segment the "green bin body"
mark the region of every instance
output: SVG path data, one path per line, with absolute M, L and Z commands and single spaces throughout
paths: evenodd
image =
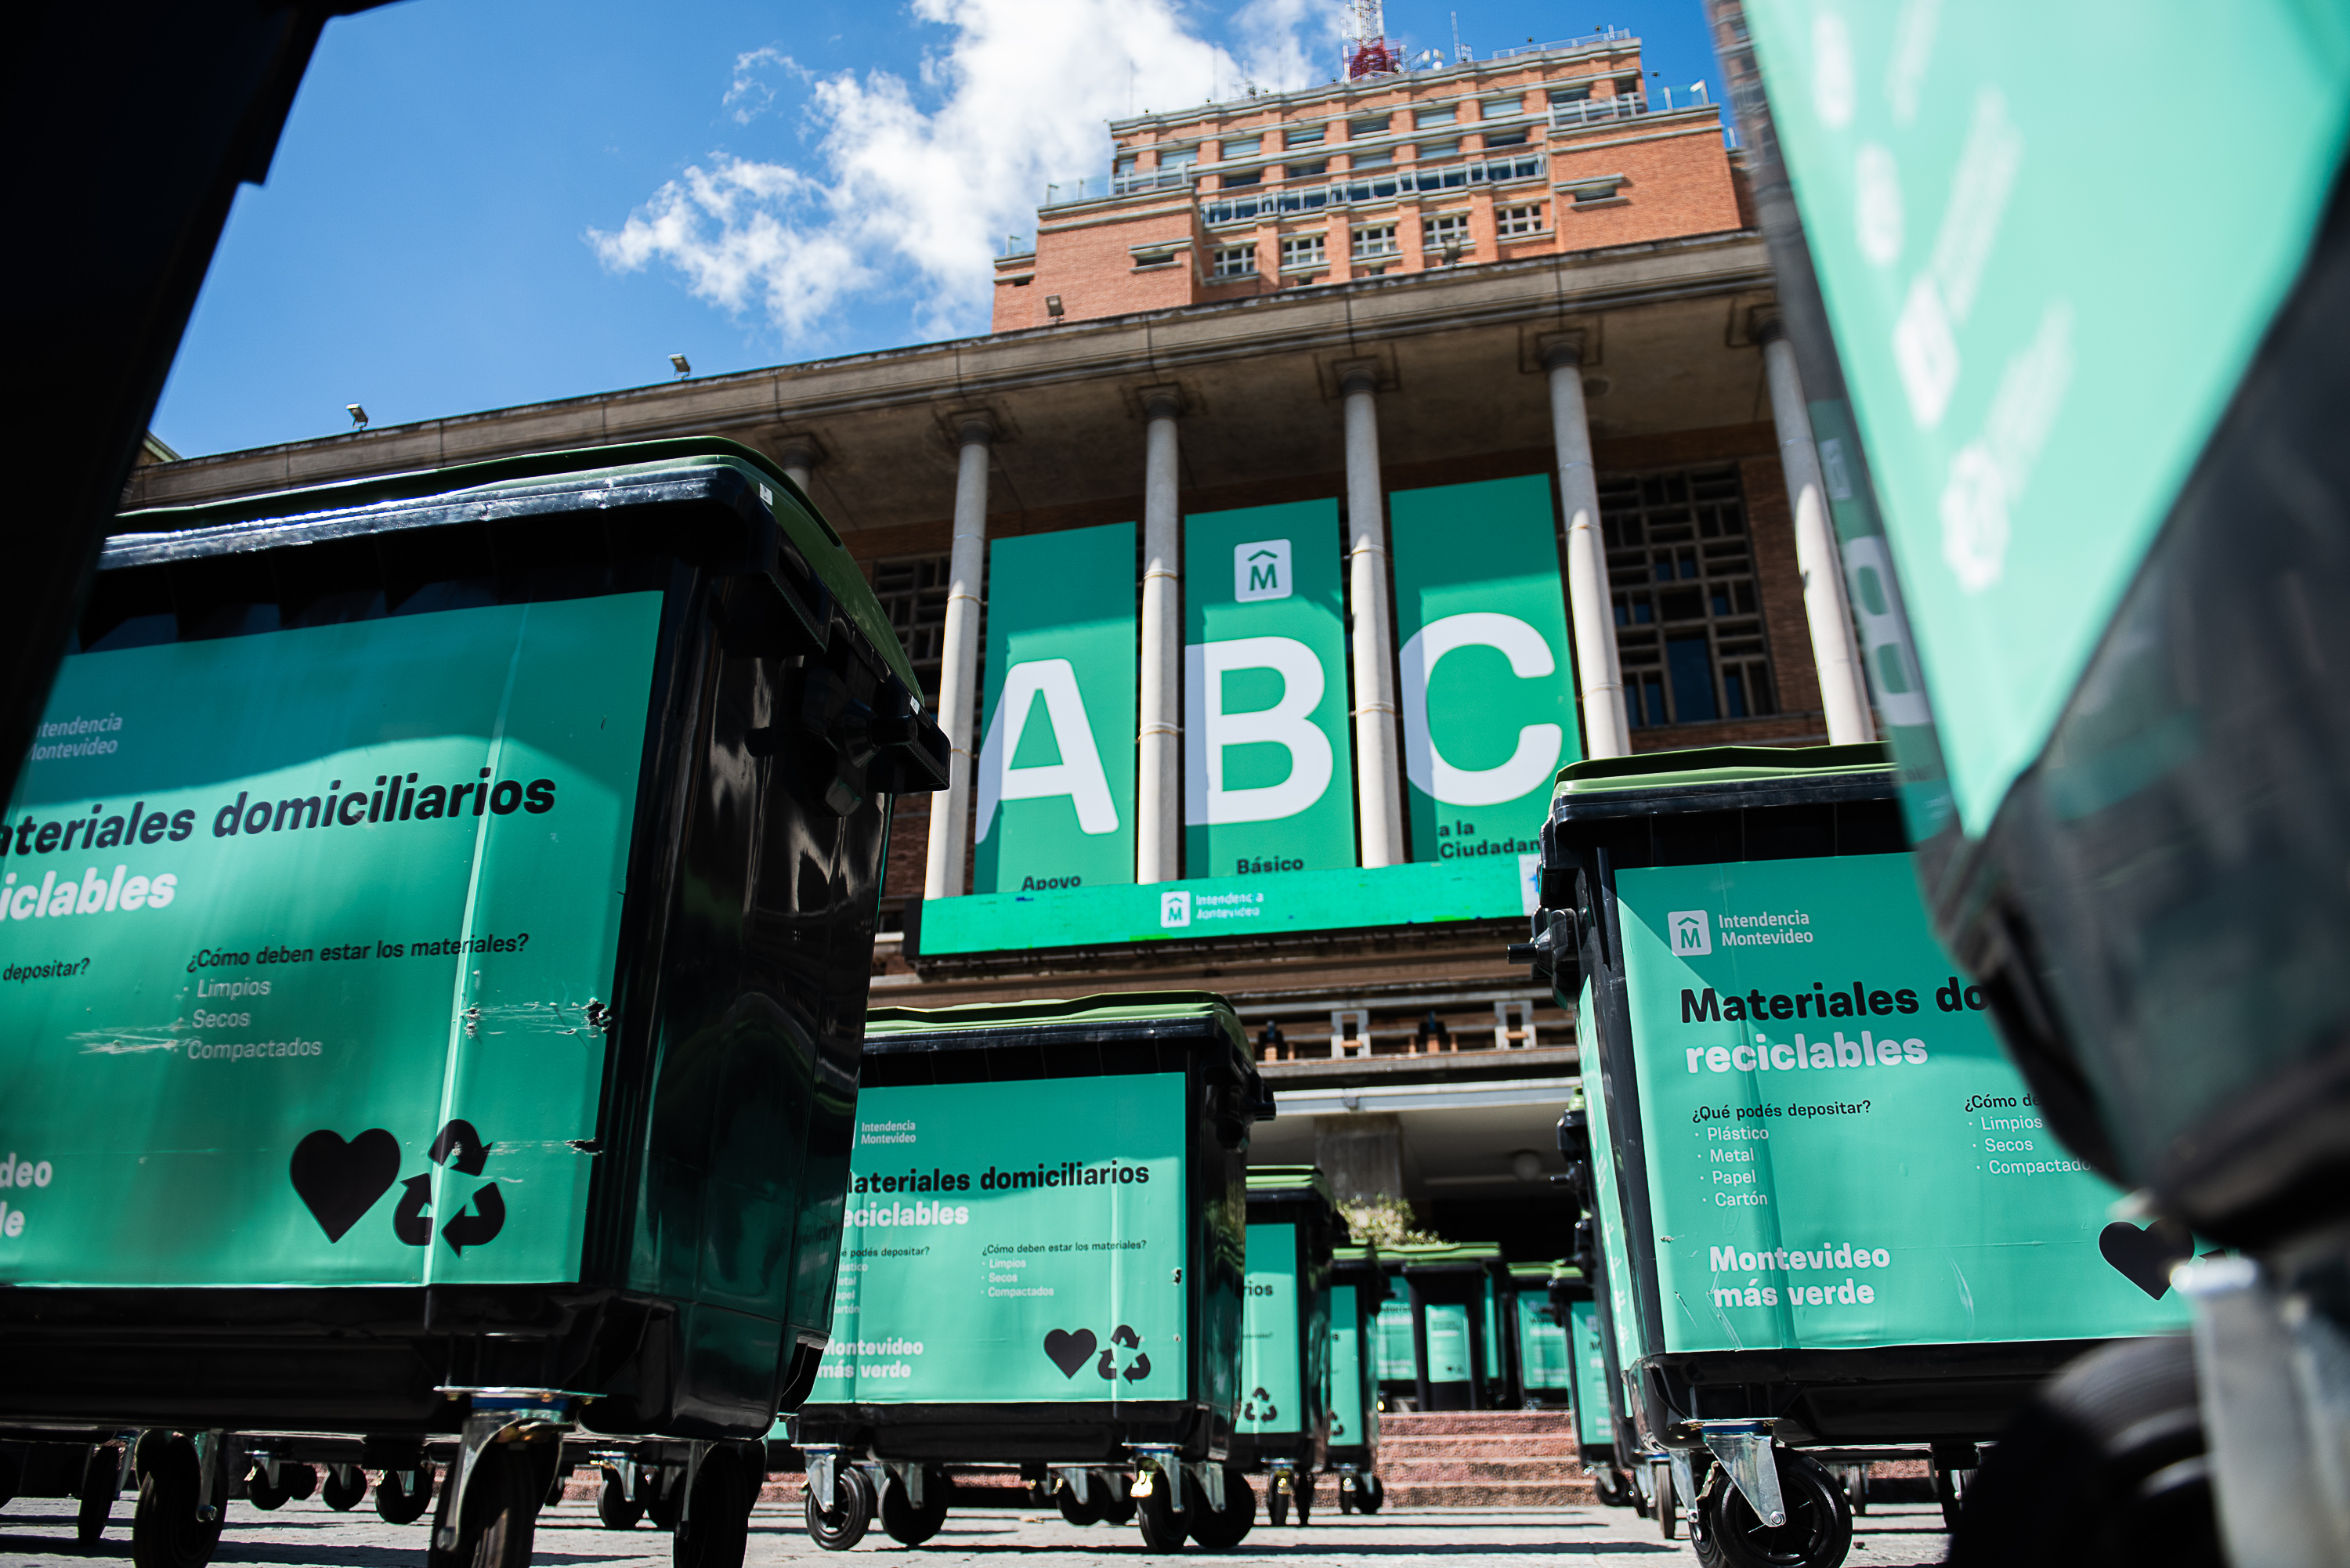
M 1312 1168 L 1255 1167 L 1247 1173 L 1247 1266 L 1243 1333 L 1242 1399 L 1230 1458 L 1253 1469 L 1278 1462 L 1301 1469 L 1309 1476 L 1321 1468 L 1331 1428 L 1332 1269 L 1334 1250 L 1347 1234 L 1324 1175 Z
M 19 1431 L 142 1428 L 355 1433 L 413 1457 L 422 1437 L 457 1429 L 473 1389 L 557 1406 L 604 1429 L 712 1438 L 756 1437 L 810 1379 L 827 1333 L 890 794 L 942 783 L 946 749 L 886 619 L 837 536 L 768 461 L 726 441 L 677 441 L 525 458 L 127 517 L 106 554 L 10 813 L 0 928 L 0 1140 L 36 1174 L 7 1193 L 0 1332 L 13 1351 L 0 1424 Z
M 1507 1375 L 1499 1368 L 1497 1279 L 1504 1269 L 1498 1248 L 1489 1244 L 1401 1244 L 1382 1254 L 1382 1263 L 1400 1277 L 1410 1334 L 1412 1374 L 1406 1388 L 1419 1411 L 1472 1410 L 1500 1407 L 1497 1390 L 1506 1386 Z
M 1544 897 L 1554 953 L 1579 955 L 1575 1006 L 1588 1108 L 1599 1298 L 1622 1390 L 1617 1456 L 1690 1447 L 1696 1423 L 1771 1421 L 1784 1445 L 1967 1444 L 1991 1438 L 2039 1378 L 2098 1340 L 2175 1330 L 2185 1307 L 2106 1215 L 2116 1192 L 2052 1143 L 2017 1075 L 1929 929 L 1904 849 L 1894 775 L 1877 747 L 1670 753 L 1566 769 L 1544 835 Z
M 1511 1266 L 1511 1355 L 1514 1382 L 1526 1408 L 1571 1407 L 1573 1385 L 1567 1324 L 1557 1309 L 1558 1285 L 1580 1280 L 1563 1263 Z
M 1246 1228 L 1245 1152 L 1250 1127 L 1271 1113 L 1236 1014 L 1218 996 L 1171 992 L 935 1010 L 876 1009 L 868 1023 L 834 1341 L 794 1428 L 800 1445 L 886 1464 L 1124 1467 L 1147 1445 L 1190 1464 L 1230 1456 L 1241 1407 Z
M 1377 1463 L 1380 1407 L 1376 1322 L 1391 1291 L 1374 1245 L 1336 1248 L 1333 1261 L 1329 1322 L 1330 1345 L 1327 1353 L 1329 1432 L 1326 1451 L 1326 1469 L 1373 1472 Z

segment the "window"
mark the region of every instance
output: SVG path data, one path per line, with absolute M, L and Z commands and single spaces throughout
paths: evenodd
M 1397 256 L 1399 253 L 1396 223 L 1388 223 L 1352 230 L 1351 258 L 1357 262 L 1377 260 Z
M 1591 97 L 1593 85 L 1587 83 L 1551 88 L 1547 95 L 1549 103 L 1553 106 L 1587 101 Z
M 1508 130 L 1488 132 L 1482 139 L 1485 149 L 1490 150 L 1524 145 L 1529 140 L 1529 130 L 1523 125 Z
M 1421 161 L 1457 156 L 1461 149 L 1461 142 L 1458 138 L 1442 141 L 1422 141 L 1416 146 L 1416 158 Z
M 1328 166 L 1327 160 L 1310 162 L 1291 163 L 1284 166 L 1284 176 L 1290 180 L 1318 177 L 1326 173 Z
M 1284 272 L 1318 269 L 1326 265 L 1325 235 L 1316 234 L 1285 237 L 1281 240 L 1281 265 Z
M 1456 121 L 1458 113 L 1456 105 L 1447 105 L 1436 108 L 1423 109 L 1415 111 L 1413 123 L 1415 129 L 1423 130 L 1450 125 Z
M 1196 146 L 1164 151 L 1159 154 L 1159 168 L 1170 169 L 1195 165 L 1199 160 L 1200 149 Z
M 1543 232 L 1543 206 L 1538 203 L 1497 209 L 1498 232 L 1504 236 L 1536 234 Z
M 1327 129 L 1323 126 L 1318 125 L 1311 127 L 1284 131 L 1283 143 L 1285 150 L 1321 144 L 1325 140 Z
M 1220 188 L 1228 190 L 1257 185 L 1263 181 L 1264 171 L 1260 168 L 1244 173 L 1226 174 L 1220 178 Z
M 1258 271 L 1256 248 L 1253 245 L 1216 249 L 1212 254 L 1211 275 L 1216 278 L 1233 278 L 1257 275 Z
M 879 561 L 872 566 L 872 583 L 877 598 L 913 666 L 925 702 L 935 711 L 938 699 L 951 556 L 941 555 Z
M 1114 162 L 1114 173 L 1123 176 L 1136 172 L 1139 169 L 1139 160 L 1135 155 L 1118 156 Z
M 1513 96 L 1486 99 L 1481 105 L 1481 117 L 1487 120 L 1513 117 L 1523 112 L 1523 104 L 1520 98 Z
M 1390 116 L 1381 116 L 1357 119 L 1348 121 L 1348 137 L 1355 140 L 1383 135 L 1389 130 Z
M 1432 216 L 1423 221 L 1423 250 L 1431 261 L 1440 260 L 1442 252 L 1451 249 L 1466 254 L 1471 248 L 1466 212 Z
M 1617 174 L 1565 182 L 1560 188 L 1566 192 L 1575 205 L 1584 206 L 1611 202 L 1620 199 L 1620 187 L 1625 182 L 1625 176 Z
M 1176 250 L 1172 248 L 1159 250 L 1139 250 L 1132 252 L 1134 266 L 1136 270 L 1171 266 L 1176 259 Z
M 1229 160 L 1255 154 L 1260 149 L 1262 138 L 1256 135 L 1227 138 L 1221 142 L 1220 154 L 1222 159 Z
M 1642 90 L 1642 78 L 1635 74 L 1616 78 L 1614 84 L 1616 94 L 1619 97 L 1638 96 Z
M 1359 152 L 1351 157 L 1350 163 L 1352 170 L 1362 170 L 1388 167 L 1394 163 L 1393 150 L 1382 150 L 1375 152 Z
M 1630 722 L 1636 728 L 1744 718 L 1777 712 L 1738 473 L 1730 466 L 1603 479 L 1598 489 L 1624 688 Z

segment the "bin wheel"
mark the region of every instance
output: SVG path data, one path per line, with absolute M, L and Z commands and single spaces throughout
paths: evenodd
M 175 1435 L 158 1442 L 151 1438 L 132 1524 L 132 1557 L 136 1568 L 204 1568 L 217 1548 L 226 1511 L 224 1499 L 212 1521 L 200 1521 L 195 1512 L 200 1481 L 199 1462 L 193 1445 L 186 1438 Z
M 375 1489 L 375 1509 L 384 1522 L 408 1525 L 422 1516 L 432 1502 L 434 1478 L 432 1467 L 427 1463 L 419 1465 L 414 1473 L 414 1490 L 411 1490 L 403 1484 L 400 1471 L 386 1470 L 380 1473 Z
M 1063 1519 L 1072 1526 L 1082 1528 L 1103 1522 L 1106 1518 L 1094 1478 L 1088 1477 L 1088 1496 L 1085 1501 L 1079 1502 L 1073 1488 L 1065 1481 L 1058 1484 L 1054 1494 L 1054 1501 Z
M 945 1472 L 931 1467 L 923 1474 L 924 1504 L 918 1510 L 908 1498 L 905 1484 L 896 1473 L 888 1475 L 879 1491 L 879 1516 L 886 1533 L 902 1546 L 910 1548 L 921 1545 L 939 1532 L 944 1522 L 951 1502 L 951 1483 Z
M 630 1500 L 626 1496 L 619 1474 L 607 1468 L 603 1472 L 603 1481 L 598 1496 L 598 1517 L 605 1528 L 617 1531 L 632 1530 L 644 1517 L 645 1508 L 641 1500 Z
M 281 1480 L 272 1485 L 265 1471 L 257 1462 L 244 1480 L 244 1498 L 253 1507 L 265 1511 L 274 1511 L 281 1508 L 289 1499 L 290 1493 L 286 1485 L 284 1472 L 290 1469 L 291 1466 L 281 1466 Z
M 1265 1501 L 1265 1508 L 1268 1523 L 1275 1527 L 1286 1525 L 1290 1510 L 1290 1498 L 1275 1484 L 1270 1489 Z
M 353 1465 L 335 1465 L 330 1468 L 320 1490 L 320 1496 L 327 1506 L 338 1511 L 349 1511 L 364 1500 L 368 1488 L 364 1471 Z
M 746 1548 L 750 1509 L 749 1493 L 743 1478 L 743 1464 L 741 1451 L 729 1446 L 714 1446 L 705 1454 L 695 1473 L 689 1508 L 673 1533 L 672 1560 L 677 1568 L 742 1568 Z
M 1350 1514 L 1355 1511 L 1354 1493 L 1356 1489 L 1352 1478 L 1341 1475 L 1337 1487 L 1337 1503 L 1342 1515 Z
M 1780 1449 L 1775 1456 L 1787 1522 L 1776 1527 L 1764 1525 L 1743 1496 L 1731 1484 L 1726 1470 L 1716 1466 L 1698 1501 L 1704 1536 L 1692 1543 L 1702 1568 L 1839 1568 L 1851 1548 L 1852 1519 L 1843 1488 L 1821 1465 L 1799 1454 Z
M 1317 1478 L 1310 1473 L 1298 1475 L 1294 1490 L 1294 1497 L 1297 1527 L 1304 1528 L 1308 1524 L 1312 1509 L 1315 1503 Z
M 1867 1468 L 1866 1464 L 1844 1467 L 1844 1488 L 1851 1511 L 1856 1518 L 1866 1515 L 1867 1500 Z
M 307 1464 L 280 1465 L 280 1486 L 290 1501 L 306 1501 L 317 1492 L 320 1479 L 315 1468 Z
M 644 1478 L 641 1487 L 645 1511 L 657 1529 L 672 1532 L 677 1526 L 682 1497 L 681 1479 L 664 1469 L 655 1471 Z
M 1128 1479 L 1121 1472 L 1113 1470 L 1096 1470 L 1091 1472 L 1093 1488 L 1097 1489 L 1097 1507 L 1103 1522 L 1122 1527 L 1133 1521 L 1137 1511 L 1137 1503 L 1130 1494 Z
M 441 1526 L 447 1522 L 457 1489 L 453 1471 L 440 1490 L 432 1543 L 428 1543 L 427 1568 L 529 1568 L 538 1505 L 543 1491 L 534 1468 L 515 1444 L 494 1444 L 483 1451 L 467 1483 L 455 1550 L 444 1552 L 437 1545 Z
M 2191 1340 L 2185 1334 L 2116 1343 L 2074 1361 L 2019 1411 L 1973 1475 L 1950 1542 L 1950 1563 L 2035 1568 L 2058 1563 L 2096 1568 L 2114 1563 L 2218 1564 L 2225 1561 L 2219 1539 Z
M 1226 1465 L 1222 1473 L 1226 1504 L 1221 1511 L 1209 1509 L 1203 1488 L 1187 1495 L 1187 1525 L 1192 1540 L 1210 1551 L 1227 1551 L 1236 1546 L 1248 1533 L 1255 1520 L 1256 1496 L 1245 1475 L 1237 1466 Z
M 1361 1477 L 1356 1505 L 1358 1511 L 1367 1514 L 1378 1514 L 1384 1503 L 1384 1484 L 1376 1473 L 1367 1473 Z
M 820 1508 L 813 1490 L 806 1493 L 806 1514 L 809 1536 L 820 1548 L 830 1551 L 849 1551 L 862 1539 L 876 1514 L 877 1498 L 871 1482 L 862 1470 L 846 1463 L 836 1465 L 834 1495 L 829 1508 Z
M 93 1446 L 86 1460 L 78 1497 L 77 1529 L 78 1542 L 88 1546 L 102 1538 L 118 1489 L 120 1471 L 118 1456 L 109 1445 Z
M 1170 1503 L 1168 1480 L 1163 1474 L 1152 1474 L 1149 1492 L 1135 1498 L 1136 1518 L 1146 1551 L 1154 1553 L 1176 1553 L 1183 1549 L 1191 1516 L 1188 1511 L 1178 1511 Z

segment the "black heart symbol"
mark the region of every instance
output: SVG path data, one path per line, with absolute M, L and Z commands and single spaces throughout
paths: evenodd
M 338 1241 L 393 1184 L 400 1159 L 400 1142 L 387 1129 L 369 1128 L 347 1142 L 332 1130 L 320 1129 L 305 1136 L 292 1154 L 289 1169 L 292 1184 L 331 1242 Z
M 1044 1342 L 1045 1353 L 1066 1377 L 1072 1378 L 1090 1359 L 1097 1345 L 1097 1335 L 1090 1330 L 1082 1328 L 1073 1333 L 1057 1329 L 1048 1332 Z
M 2099 1251 L 2108 1263 L 2153 1299 L 2160 1300 L 2170 1289 L 2170 1269 L 2192 1255 L 2192 1236 L 2185 1228 L 2170 1220 L 2158 1220 L 2142 1231 L 2125 1221 L 2111 1222 L 2099 1233 Z

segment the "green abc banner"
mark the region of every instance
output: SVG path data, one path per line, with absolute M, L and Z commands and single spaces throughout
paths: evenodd
M 811 1398 L 822 1403 L 1108 1402 L 1187 1398 L 1185 1257 L 1187 1251 L 1182 1074 L 861 1089 L 833 1332 Z
M 1908 856 L 1877 855 L 1627 870 L 1618 874 L 1628 1000 L 1667 1351 L 1809 1348 L 2085 1338 L 2177 1331 L 2188 1322 L 2167 1272 L 2186 1250 L 2106 1214 L 2117 1193 L 2060 1147 L 1927 924 Z
M 1515 1296 L 1517 1339 L 1522 1386 L 1527 1389 L 1562 1389 L 1569 1387 L 1567 1335 L 1546 1300 L 1527 1292 Z
M 1329 1412 L 1328 1443 L 1334 1447 L 1357 1446 L 1367 1440 L 1364 1397 L 1363 1357 L 1364 1352 L 1356 1286 L 1337 1285 L 1331 1290 L 1329 1342 L 1327 1360 L 1329 1392 L 1326 1403 Z
M 1527 880 L 1539 875 L 1538 834 L 1559 766 L 1581 759 L 1571 654 L 1550 480 L 1535 475 L 1396 493 L 1389 497 L 1396 604 L 1401 732 L 1413 859 L 1428 861 L 1492 856 L 1514 858 Z
M 1284 1224 L 1248 1225 L 1242 1365 L 1243 1401 L 1235 1428 L 1249 1435 L 1300 1432 L 1305 1411 L 1300 1363 L 1297 1239 L 1295 1226 Z
M 1347 659 L 1336 503 L 1328 500 L 1192 515 L 1185 519 L 1185 870 L 1188 877 L 1240 877 L 1353 867 L 1357 864 Z
M 477 1284 L 577 1279 L 592 1158 L 573 1142 L 595 1137 L 626 868 L 661 595 L 639 594 L 433 613 L 79 655 L 66 659 L 46 712 L 50 731 L 84 738 L 36 751 L 11 805 L 0 894 L 0 1151 L 33 1171 L 0 1220 L 0 1281 L 21 1285 Z
M 1995 0 L 1958 7 L 1828 0 L 1751 0 L 1744 9 L 1876 480 L 1964 828 L 1982 833 L 2013 776 L 2035 755 L 2298 272 L 2340 167 L 2350 118 L 2350 19 L 2334 5 L 2148 0 L 2127 10 Z M 2210 79 L 2220 59 L 2256 64 L 2262 86 L 2147 158 L 2142 127 L 2080 87 L 2084 60 L 2106 81 L 2178 84 Z M 2183 299 L 2197 302 L 2191 332 L 2147 330 Z M 2226 192 L 2226 221 L 2181 192 Z
M 1138 634 L 1135 525 L 1123 523 L 996 541 L 991 547 L 983 739 L 975 774 L 974 890 L 980 894 L 1133 883 Z
M 1607 1367 L 1596 1303 L 1589 1301 L 1569 1303 L 1568 1353 L 1573 1358 L 1575 1417 L 1578 1444 L 1586 1447 L 1614 1443 L 1611 1408 L 1608 1402 Z

